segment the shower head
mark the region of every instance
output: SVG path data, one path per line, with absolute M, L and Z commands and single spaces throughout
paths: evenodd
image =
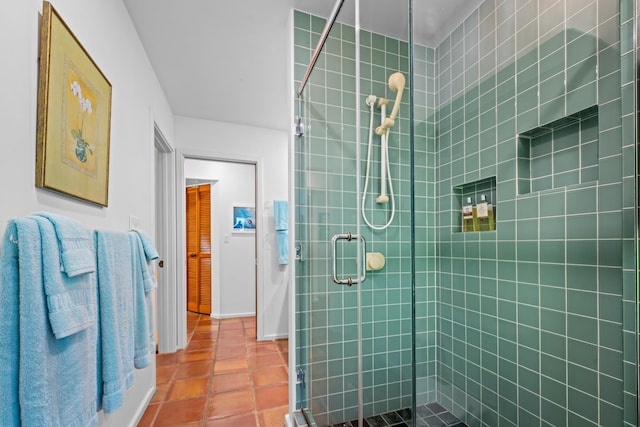
M 404 89 L 406 82 L 405 78 L 403 74 L 399 72 L 394 72 L 396 73 L 391 74 L 388 80 L 389 88 L 395 92 L 400 92 Z
M 395 120 L 399 111 L 401 99 L 406 82 L 403 74 L 399 72 L 395 72 L 390 76 L 388 81 L 390 89 L 395 92 L 397 92 L 395 101 L 390 115 L 386 118 L 381 126 L 377 127 L 375 131 L 377 135 L 383 135 L 395 124 Z

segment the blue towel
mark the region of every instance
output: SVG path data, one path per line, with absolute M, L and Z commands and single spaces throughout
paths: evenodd
M 110 413 L 115 411 L 122 405 L 126 391 L 132 386 L 134 378 L 133 368 L 134 352 L 134 309 L 133 272 L 131 266 L 132 253 L 127 233 L 96 231 L 95 236 L 98 269 L 97 273 L 98 281 L 100 321 L 100 356 L 101 360 L 99 376 L 102 387 L 99 391 L 103 409 L 105 413 Z
M 70 275 L 66 273 L 67 269 L 60 269 L 61 259 L 64 253 L 63 244 L 56 230 L 54 223 L 44 216 L 36 215 L 32 217 L 38 224 L 43 242 L 43 251 L 46 255 L 44 261 L 44 288 L 47 298 L 48 314 L 51 327 L 56 338 L 64 338 L 88 327 L 95 326 L 97 317 L 96 300 L 95 268 L 89 269 L 75 269 L 74 272 L 83 271 L 88 271 L 87 273 Z M 77 234 L 87 231 L 78 225 Z M 67 251 L 68 257 L 78 251 Z M 89 251 L 94 258 L 93 247 Z M 65 223 L 64 219 L 57 222 Z
M 278 263 L 282 265 L 288 264 L 289 260 L 288 235 L 288 201 L 276 200 L 274 202 L 274 214 L 277 244 L 277 249 Z
M 159 253 L 149 238 L 143 233 L 138 230 L 133 230 L 133 232 L 137 233 L 139 239 L 142 245 L 144 255 L 146 259 L 148 269 L 142 269 L 145 292 L 149 292 L 153 289 L 157 288 L 157 284 L 152 263 L 150 262 L 159 258 Z
M 288 202 L 281 200 L 274 200 L 274 207 L 275 231 L 288 230 Z
M 136 232 L 129 232 L 129 239 L 132 256 L 131 260 L 133 273 L 134 311 L 135 326 L 134 335 L 134 366 L 137 368 L 143 368 L 149 365 L 155 347 L 153 329 L 151 298 L 150 291 L 157 286 L 154 275 L 149 271 L 148 260 L 140 235 Z
M 288 239 L 288 230 L 280 230 L 276 232 L 277 244 L 277 252 L 278 262 L 280 265 L 284 265 L 288 264 L 289 260 Z
M 2 390 L 2 398 L 0 398 L 0 426 L 20 426 L 18 390 L 19 354 L 18 350 L 19 344 L 19 314 L 18 271 L 17 267 L 18 263 L 17 226 L 15 222 L 10 222 L 5 233 L 0 250 L 0 367 L 0 390 Z M 40 238 L 36 233 L 32 238 Z
M 18 398 L 1 399 L 3 421 L 8 418 L 6 425 L 45 426 L 98 426 L 96 398 L 96 347 L 97 331 L 95 325 L 58 340 L 52 333 L 48 319 L 47 306 L 44 290 L 44 281 L 48 280 L 43 267 L 49 263 L 60 264 L 58 247 L 48 239 L 55 236 L 50 230 L 41 235 L 40 230 L 42 226 L 33 217 L 10 221 L 7 231 L 9 238 L 5 236 L 2 252 L 3 280 L 2 287 L 6 289 L 6 296 L 18 295 L 18 306 L 10 309 L 13 316 L 17 314 L 18 320 L 12 324 L 13 330 L 2 330 L 0 334 L 10 340 L 18 337 L 18 342 L 2 347 L 0 360 L 11 360 L 14 364 L 3 367 L 13 379 L 18 378 Z M 17 256 L 11 240 L 12 235 L 17 242 Z M 13 394 L 13 381 L 9 381 L 9 389 Z M 3 312 L 0 318 L 5 319 L 4 307 L 0 307 Z M 17 402 L 19 409 L 9 407 Z M 19 418 L 11 420 L 19 411 Z
M 56 235 L 59 242 L 61 263 L 61 268 L 69 277 L 73 277 L 77 275 L 95 271 L 95 254 L 92 240 L 91 233 L 87 230 L 78 222 L 70 218 L 50 213 L 42 212 L 34 214 L 48 219 L 54 226 Z

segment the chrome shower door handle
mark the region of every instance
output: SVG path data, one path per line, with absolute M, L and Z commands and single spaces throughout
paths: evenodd
M 350 286 L 354 284 L 362 283 L 366 278 L 366 267 L 365 263 L 366 241 L 364 237 L 359 235 L 348 232 L 347 233 L 337 234 L 331 238 L 330 259 L 332 273 L 331 274 L 333 282 L 337 284 Z M 345 278 L 338 278 L 337 252 L 337 243 L 339 240 L 356 241 L 354 242 L 362 241 L 362 245 L 360 265 L 361 271 L 359 277 L 355 278 L 348 276 Z

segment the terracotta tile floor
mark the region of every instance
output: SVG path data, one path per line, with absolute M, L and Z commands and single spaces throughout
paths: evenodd
M 174 426 L 248 427 L 283 427 L 284 417 L 288 410 L 288 340 L 256 342 L 256 317 L 217 320 L 207 316 L 188 313 L 187 322 L 189 340 L 186 349 L 174 353 L 157 355 L 157 391 L 138 425 L 151 427 Z

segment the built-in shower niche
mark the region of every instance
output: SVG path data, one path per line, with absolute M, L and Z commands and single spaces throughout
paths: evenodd
M 571 185 L 597 181 L 599 176 L 598 163 L 598 137 L 599 133 L 598 116 L 598 106 L 593 106 L 579 112 L 550 123 L 525 132 L 518 135 L 518 194 L 525 194 L 563 187 Z
M 453 213 L 452 223 L 454 232 L 475 232 L 494 231 L 497 227 L 496 204 L 496 176 L 467 183 L 453 187 Z M 472 216 L 477 216 L 477 204 L 482 202 L 482 195 L 490 206 L 492 219 L 485 219 L 484 223 L 473 219 L 466 229 L 463 218 L 463 209 L 469 199 L 472 204 Z

